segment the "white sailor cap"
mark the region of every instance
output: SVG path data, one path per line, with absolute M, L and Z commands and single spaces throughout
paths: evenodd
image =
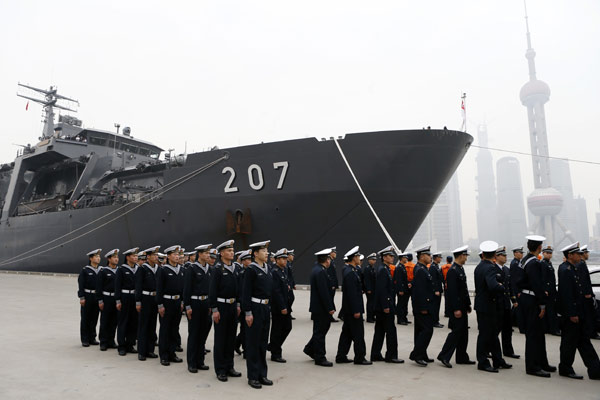
M 359 254 L 359 246 L 355 246 L 347 252 L 344 256 L 345 259 L 349 260 L 356 255 Z
M 180 253 L 185 254 L 185 250 L 187 249 L 184 248 L 182 246 L 179 250 Z
M 129 249 L 123 252 L 122 254 L 126 256 L 129 255 L 136 255 L 138 253 L 139 249 L 139 247 L 136 247 Z
M 188 251 L 190 252 L 185 252 L 184 255 L 189 256 L 195 255 L 197 253 L 194 251 Z
M 141 258 L 145 257 L 146 256 L 146 252 L 144 251 L 139 251 L 137 254 L 138 257 Z
M 540 242 L 540 243 L 546 240 L 546 237 L 538 235 L 528 235 L 530 236 L 526 236 L 526 238 L 528 241 L 535 242 Z
M 379 251 L 378 254 L 381 258 L 382 257 L 386 255 L 392 255 L 392 256 L 396 255 L 396 252 L 393 246 L 391 245 L 390 245 Z
M 468 250 L 468 245 L 463 245 L 465 246 L 462 246 L 453 250 L 452 252 L 455 257 L 463 254 L 468 256 L 469 255 Z
M 244 250 L 240 256 L 240 260 L 250 259 L 252 258 L 252 254 L 251 250 Z
M 565 254 L 565 255 L 573 253 L 583 253 L 582 249 L 579 246 L 579 242 L 575 242 L 577 243 L 573 243 L 567 246 L 560 250 Z
M 276 259 L 279 258 L 287 258 L 288 256 L 288 252 L 286 248 L 282 248 L 277 251 L 274 256 Z
M 553 253 L 554 250 L 552 246 L 548 245 L 547 246 L 543 248 L 542 252 L 551 253 Z
M 442 253 L 440 252 L 434 252 L 433 254 L 432 252 L 432 257 L 442 257 Z
M 212 244 L 205 244 L 195 247 L 195 250 L 198 251 L 202 252 L 207 251 L 211 248 Z
M 289 249 L 288 252 L 288 256 L 290 255 L 294 256 L 295 254 L 295 250 L 293 249 Z
M 507 254 L 506 250 L 506 246 L 502 246 L 496 249 L 496 255 L 502 255 L 506 256 Z
M 377 255 L 376 253 L 372 253 L 368 255 L 367 258 L 368 259 L 376 259 Z
M 243 252 L 244 254 L 245 250 L 240 250 L 242 251 L 238 251 L 234 253 L 234 259 L 236 259 L 240 257 Z
M 159 258 L 165 258 L 166 256 L 165 254 L 158 252 L 160 253 L 157 253 Z
M 332 253 L 336 253 L 337 255 L 337 250 L 336 246 L 334 246 L 330 248 L 331 252 Z
M 233 248 L 234 244 L 234 240 L 229 240 L 222 243 L 216 247 L 216 250 L 219 252 L 226 249 Z
M 87 256 L 90 257 L 97 255 L 103 250 L 101 249 L 96 249 L 87 253 Z
M 259 250 L 265 248 L 267 248 L 270 243 L 270 240 L 266 240 L 268 241 L 257 242 L 249 245 L 250 250 L 254 251 Z
M 580 249 L 583 253 L 588 252 L 589 252 L 588 246 L 587 244 L 582 246 L 581 245 Z
M 362 254 L 360 254 L 360 261 L 363 261 L 364 259 L 364 255 Z
M 213 248 L 209 250 L 210 256 L 212 258 L 217 258 L 217 253 L 218 255 L 217 249 Z
M 154 253 L 158 253 L 160 246 L 154 246 L 149 248 L 148 248 L 144 250 L 144 253 L 147 255 L 149 255 Z
M 181 248 L 179 245 L 174 245 L 169 247 L 165 249 L 164 250 L 165 254 L 169 255 L 170 254 L 174 252 L 179 252 Z
M 431 255 L 431 247 L 429 244 L 428 246 L 424 246 L 420 248 L 415 250 L 417 256 L 421 254 L 427 254 Z
M 116 254 L 118 255 L 119 249 L 113 249 L 111 250 L 105 254 L 105 258 L 109 258 Z
M 516 247 L 512 249 L 512 251 L 513 253 L 518 252 L 524 253 L 524 250 L 523 246 L 519 246 L 521 247 Z
M 491 253 L 496 251 L 497 250 L 499 246 L 497 242 L 493 241 L 485 241 L 480 244 L 480 251 L 483 253 Z
M 397 255 L 399 256 L 397 257 L 402 258 L 408 258 L 408 255 L 411 253 L 403 252 Z
M 315 253 L 314 255 L 316 256 L 327 255 L 331 254 L 333 250 L 331 248 L 327 248 L 325 249 L 324 249 Z

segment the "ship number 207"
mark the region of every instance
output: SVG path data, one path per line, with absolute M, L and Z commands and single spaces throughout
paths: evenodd
M 264 187 L 264 181 L 262 168 L 258 164 L 253 164 L 248 167 L 248 178 L 250 187 L 254 190 L 259 191 Z M 226 184 L 224 190 L 225 193 L 231 193 L 238 192 L 238 187 L 233 186 L 236 175 L 236 171 L 230 166 L 223 168 L 222 174 L 230 173 L 229 179 Z M 277 189 L 280 190 L 283 188 L 289 165 L 288 161 L 274 162 L 272 167 L 276 170 L 281 170 L 281 174 L 277 185 Z

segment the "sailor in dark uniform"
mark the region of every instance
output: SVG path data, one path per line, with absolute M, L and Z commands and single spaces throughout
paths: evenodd
M 310 305 L 309 310 L 313 324 L 313 331 L 312 336 L 308 343 L 304 347 L 303 352 L 314 360 L 316 365 L 327 367 L 334 366 L 331 362 L 326 359 L 326 335 L 329 330 L 331 323 L 331 318 L 335 312 L 335 307 L 331 293 L 331 285 L 329 276 L 327 270 L 330 266 L 332 249 L 327 248 L 314 254 L 317 258 L 317 262 L 313 267 L 310 278 Z
M 293 248 L 288 251 L 287 268 L 286 266 L 287 271 L 288 281 L 290 285 L 290 288 L 288 296 L 288 311 L 290 315 L 290 319 L 294 320 L 295 319 L 292 315 L 292 306 L 295 300 L 294 290 L 296 290 L 296 284 L 293 269 L 293 263 L 295 256 L 295 252 Z
M 115 336 L 117 325 L 118 312 L 116 308 L 115 297 L 115 274 L 118 263 L 118 255 L 119 249 L 113 249 L 106 253 L 105 257 L 107 260 L 107 266 L 101 268 L 98 274 L 97 278 L 96 297 L 98 301 L 98 305 L 101 312 L 99 333 L 100 345 L 100 350 L 105 351 L 109 348 L 117 348 L 115 341 Z
M 208 298 L 210 282 L 210 272 L 208 268 L 207 262 L 209 258 L 209 251 L 212 244 L 205 244 L 195 247 L 196 252 L 193 257 L 194 262 L 190 264 L 184 273 L 184 280 L 183 299 L 188 321 L 187 359 L 188 371 L 192 373 L 196 373 L 200 370 L 207 370 L 210 368 L 205 365 L 205 345 L 212 322 Z
M 167 263 L 162 267 L 158 269 L 156 276 L 157 280 L 156 299 L 158 306 L 160 324 L 159 333 L 159 353 L 161 365 L 168 366 L 172 362 L 179 363 L 184 361 L 176 355 L 176 350 L 178 346 L 178 330 L 179 326 L 178 322 L 183 308 L 182 298 L 183 286 L 183 273 L 180 263 L 180 246 L 174 245 L 164 250 L 167 257 Z
M 252 262 L 252 254 L 251 250 L 239 251 L 238 263 L 234 262 L 236 275 L 237 275 L 238 285 L 241 291 L 243 287 L 243 281 L 245 276 L 245 272 Z M 245 322 L 245 315 L 241 313 L 239 314 L 238 321 L 240 328 L 235 340 L 235 352 L 240 355 L 243 354 L 244 360 L 246 357 L 245 353 L 246 345 L 246 330 L 247 326 Z
M 592 287 L 589 270 L 587 265 L 587 261 L 589 258 L 589 251 L 587 245 L 581 246 L 582 255 L 582 259 L 578 266 L 578 271 L 580 275 L 580 279 L 584 293 L 584 305 L 586 314 L 584 330 L 585 330 L 590 338 L 598 340 L 600 337 L 598 334 L 596 323 L 597 316 L 596 309 L 596 299 Z
M 521 294 L 519 301 L 519 307 L 523 307 L 522 311 L 525 321 L 526 340 L 525 353 L 526 373 L 532 375 L 542 377 L 550 377 L 549 372 L 556 372 L 556 367 L 549 365 L 546 350 L 544 330 L 544 320 L 546 304 L 546 299 L 544 283 L 544 266 L 537 258 L 542 249 L 542 244 L 545 239 L 543 236 L 532 235 L 527 237 L 527 246 L 529 253 L 520 261 L 523 268 L 523 273 L 518 284 L 518 288 Z
M 265 385 L 271 386 L 273 382 L 267 378 L 268 371 L 266 357 L 269 338 L 271 311 L 270 307 L 273 288 L 273 279 L 267 268 L 269 240 L 249 245 L 254 260 L 247 269 L 244 276 L 242 294 L 242 308 L 245 316 L 246 330 L 246 359 L 248 383 L 251 387 L 258 389 Z M 285 268 L 285 263 L 282 263 L 282 268 Z M 287 300 L 283 306 L 287 307 Z
M 187 267 L 189 258 L 188 254 L 182 246 L 179 251 L 178 265 L 180 266 L 180 270 L 181 276 L 183 276 Z M 185 313 L 182 308 L 182 310 L 177 317 L 177 328 L 176 335 L 177 341 L 176 352 L 183 352 L 181 335 L 180 332 L 180 326 L 182 318 Z M 180 294 L 183 295 L 183 289 Z M 183 306 L 183 299 L 182 304 Z
M 115 276 L 115 293 L 116 307 L 119 312 L 118 317 L 117 335 L 118 351 L 120 356 L 124 356 L 128 353 L 138 353 L 134 346 L 137 340 L 138 320 L 138 314 L 136 310 L 135 295 L 135 275 L 137 268 L 138 254 L 139 248 L 136 247 L 123 252 L 124 258 L 124 262 L 121 266 L 117 268 Z
M 398 358 L 397 337 L 395 322 L 395 305 L 396 289 L 391 275 L 390 266 L 394 261 L 394 256 L 396 252 L 393 246 L 389 246 L 379 251 L 381 262 L 377 269 L 376 276 L 376 285 L 374 294 L 375 300 L 374 308 L 376 314 L 374 332 L 372 343 L 370 358 L 372 362 L 383 361 L 390 363 L 403 363 L 404 361 Z M 386 353 L 384 358 L 381 354 L 384 338 L 386 343 Z
M 331 297 L 335 305 L 335 299 L 334 301 L 336 291 L 339 287 L 339 283 L 336 269 L 335 260 L 337 256 L 337 252 L 336 247 L 332 247 L 330 255 L 331 261 L 329 268 L 327 268 L 327 273 L 330 279 Z M 332 315 L 330 318 L 332 322 L 340 322 Z M 339 313 L 338 316 L 339 319 Z
M 442 328 L 445 326 L 439 322 L 439 313 L 440 309 L 443 290 L 444 278 L 439 264 L 442 260 L 442 256 L 441 252 L 437 252 L 432 254 L 432 260 L 429 269 L 430 274 L 433 280 L 435 298 L 434 296 L 435 309 L 433 313 L 434 327 L 438 328 Z
M 348 261 L 343 270 L 342 291 L 342 297 L 343 323 L 342 330 L 340 335 L 336 357 L 336 363 L 348 363 L 353 362 L 358 365 L 370 365 L 373 363 L 366 359 L 366 346 L 364 338 L 364 309 L 362 285 L 360 275 L 357 268 L 360 264 L 360 259 L 359 246 L 356 246 L 345 254 L 345 257 Z M 353 343 L 354 349 L 354 360 L 348 359 L 347 355 Z
M 80 314 L 81 318 L 80 325 L 80 337 L 83 348 L 91 345 L 96 345 L 100 344 L 96 340 L 96 328 L 99 312 L 99 308 L 96 295 L 97 283 L 97 278 L 99 270 L 100 256 L 101 249 L 97 249 L 87 253 L 89 264 L 84 267 L 80 273 L 78 279 L 78 295 L 81 307 Z
M 363 270 L 363 282 L 364 290 L 366 294 L 366 321 L 370 323 L 374 323 L 375 321 L 374 300 L 375 282 L 376 273 L 375 272 L 375 267 L 377 259 L 376 253 L 371 253 L 367 258 L 367 266 Z
M 144 361 L 148 358 L 155 358 L 159 357 L 155 353 L 157 316 L 158 312 L 156 300 L 156 276 L 158 269 L 158 252 L 161 246 L 154 246 L 143 251 L 143 256 L 146 260 L 137 270 L 135 276 L 135 292 L 136 308 L 139 314 L 138 345 L 138 360 Z
M 512 344 L 512 317 L 511 313 L 512 303 L 510 281 L 510 270 L 505 264 L 507 260 L 506 246 L 503 246 L 497 250 L 495 260 L 498 267 L 498 273 L 501 274 L 501 282 L 504 288 L 503 292 L 498 294 L 497 302 L 498 302 L 498 328 L 501 334 L 501 347 L 504 356 L 517 359 L 521 357 L 515 354 Z
M 451 331 L 448 335 L 442 349 L 437 358 L 442 364 L 448 368 L 452 367 L 450 361 L 456 349 L 456 363 L 472 365 L 476 362 L 471 361 L 467 353 L 468 337 L 468 314 L 472 312 L 471 302 L 468 289 L 466 275 L 463 267 L 466 262 L 469 255 L 468 250 L 468 246 L 463 246 L 453 250 L 454 262 L 448 271 L 446 277 L 446 284 L 445 299 L 448 303 L 447 307 L 450 314 L 449 319 L 449 327 Z
M 427 266 L 431 261 L 431 255 L 430 246 L 425 246 L 415 251 L 417 255 L 417 263 L 414 268 L 414 276 L 412 284 L 412 294 L 413 314 L 415 319 L 414 334 L 414 347 L 409 358 L 421 366 L 427 366 L 427 363 L 434 361 L 427 354 L 427 350 L 433 334 L 434 320 L 433 314 L 436 308 L 435 303 L 435 290 L 432 277 Z
M 158 262 L 159 266 L 163 266 L 166 262 L 166 255 L 162 253 L 158 253 Z
M 514 257 L 510 264 L 510 282 L 512 295 L 514 296 L 513 307 L 512 311 L 514 315 L 514 319 L 519 329 L 520 333 L 525 333 L 525 317 L 523 313 L 522 307 L 519 307 L 521 293 L 519 288 L 518 283 L 522 278 L 523 270 L 521 263 L 524 254 L 523 247 L 517 247 L 512 249 L 513 255 Z
M 218 380 L 225 382 L 230 377 L 240 377 L 241 373 L 234 369 L 234 351 L 238 317 L 241 311 L 239 299 L 240 291 L 238 279 L 233 265 L 234 257 L 233 240 L 228 240 L 215 248 L 220 255 L 220 261 L 215 264 L 211 277 L 209 296 L 209 302 L 212 312 L 212 318 L 214 322 L 214 349 L 213 353 L 215 370 Z
M 576 374 L 572 367 L 577 349 L 588 371 L 589 379 L 600 380 L 600 361 L 598 355 L 590 341 L 589 335 L 585 331 L 585 320 L 587 316 L 585 310 L 585 296 L 579 270 L 583 253 L 580 248 L 578 243 L 574 243 L 562 249 L 566 261 L 562 263 L 559 270 L 558 305 L 562 320 L 562 333 L 560 349 L 560 355 L 559 374 L 573 379 L 583 379 L 583 376 Z
M 215 265 L 217 261 L 218 255 L 218 253 L 216 249 L 211 249 L 209 253 L 210 253 L 210 256 L 208 261 L 209 267 L 209 268 L 213 268 Z
M 560 336 L 560 332 L 556 310 L 556 305 L 557 295 L 555 270 L 552 264 L 553 249 L 552 246 L 546 246 L 542 251 L 542 264 L 545 268 L 543 270 L 543 277 L 546 296 L 546 312 L 544 320 L 545 322 L 545 332 L 556 336 Z
M 284 363 L 287 361 L 282 358 L 282 346 L 292 329 L 292 322 L 289 310 L 289 299 L 291 283 L 288 274 L 288 250 L 284 248 L 279 250 L 275 253 L 276 267 L 271 272 L 273 279 L 273 288 L 271 309 L 272 315 L 272 325 L 268 349 L 271 353 L 271 360 L 280 363 Z
M 408 287 L 408 276 L 405 264 L 408 260 L 407 255 L 403 253 L 398 256 L 399 260 L 394 273 L 394 281 L 396 289 L 397 299 L 396 311 L 397 319 L 397 323 L 401 325 L 408 325 L 409 323 L 407 318 L 408 312 L 408 302 L 410 297 L 410 293 Z

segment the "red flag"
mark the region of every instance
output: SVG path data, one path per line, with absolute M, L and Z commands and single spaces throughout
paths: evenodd
M 26 105 L 26 112 L 28 110 L 29 102 L 29 100 Z

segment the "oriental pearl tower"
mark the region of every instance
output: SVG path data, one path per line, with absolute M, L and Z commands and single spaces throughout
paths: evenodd
M 528 196 L 527 201 L 528 208 L 536 218 L 530 228 L 531 232 L 537 234 L 545 236 L 548 243 L 557 246 L 567 238 L 572 242 L 575 241 L 567 227 L 561 222 L 558 216 L 563 206 L 563 197 L 559 191 L 551 187 L 551 180 L 548 155 L 549 156 L 544 104 L 548 101 L 551 93 L 548 84 L 536 78 L 535 59 L 535 52 L 531 45 L 531 40 L 528 23 L 527 11 L 525 3 L 525 11 L 527 46 L 526 57 L 528 61 L 529 73 L 529 81 L 520 89 L 520 100 L 527 109 L 532 159 L 534 183 L 535 190 Z

